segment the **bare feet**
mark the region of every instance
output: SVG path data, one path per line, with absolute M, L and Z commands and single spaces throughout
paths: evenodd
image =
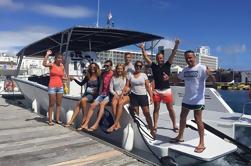
M 55 124 L 52 122 L 48 122 L 49 127 L 50 126 L 53 126 Z
M 183 139 L 176 137 L 177 138 L 172 138 L 170 141 L 170 143 L 179 143 L 184 142 L 184 139 Z
M 173 130 L 175 133 L 178 133 L 179 131 L 178 127 L 174 127 Z
M 63 126 L 65 127 L 71 127 L 72 125 L 72 123 L 67 123 L 67 124 Z

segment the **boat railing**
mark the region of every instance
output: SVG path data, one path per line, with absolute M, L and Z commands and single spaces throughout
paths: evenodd
M 244 104 L 242 109 L 242 113 L 238 120 L 241 121 L 242 118 L 244 118 L 246 110 L 245 112 L 245 110 L 247 105 L 251 105 L 251 101 L 249 102 L 248 102 Z

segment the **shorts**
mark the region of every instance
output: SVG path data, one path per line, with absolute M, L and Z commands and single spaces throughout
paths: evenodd
M 55 93 L 59 94 L 63 94 L 64 92 L 64 91 L 63 87 L 48 87 L 48 94 L 57 94 Z
M 205 105 L 193 105 L 182 103 L 182 107 L 183 107 L 190 110 L 196 110 L 201 111 L 205 109 Z
M 140 106 L 142 107 L 149 106 L 148 97 L 147 95 L 139 95 L 132 93 L 129 95 L 130 101 L 130 106 L 132 107 L 136 107 Z
M 169 89 L 159 90 L 156 89 L 155 92 L 155 94 L 153 94 L 153 101 L 156 102 L 160 102 L 162 101 L 164 103 L 172 103 L 173 101 L 172 93 L 170 87 Z
M 109 95 L 100 95 L 93 101 L 96 102 L 98 104 L 102 102 L 103 101 L 109 102 Z
M 82 97 L 82 98 L 85 97 L 87 98 L 87 102 L 93 102 L 95 98 L 92 94 L 84 94 Z

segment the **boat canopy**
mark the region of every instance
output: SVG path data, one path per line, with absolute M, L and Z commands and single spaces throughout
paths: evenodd
M 50 48 L 54 53 L 57 52 L 76 51 L 90 51 L 97 52 L 104 51 L 121 47 L 133 44 L 150 41 L 163 39 L 163 37 L 151 34 L 141 32 L 125 30 L 120 29 L 108 28 L 99 28 L 89 27 L 77 26 L 65 30 L 42 39 L 27 46 L 17 53 L 17 56 L 25 55 L 26 56 L 44 56 L 45 52 Z

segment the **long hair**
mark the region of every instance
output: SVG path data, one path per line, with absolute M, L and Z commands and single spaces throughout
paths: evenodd
M 117 69 L 118 67 L 122 67 L 123 68 L 122 77 L 124 80 L 126 77 L 125 65 L 120 63 L 116 65 L 115 72 L 115 77 L 118 77 Z
M 91 65 L 93 65 L 94 63 L 95 67 L 95 74 L 98 78 L 101 74 L 101 71 L 98 64 L 94 62 L 93 62 L 89 64 L 88 69 L 86 75 L 87 78 L 89 79 L 91 76 Z

